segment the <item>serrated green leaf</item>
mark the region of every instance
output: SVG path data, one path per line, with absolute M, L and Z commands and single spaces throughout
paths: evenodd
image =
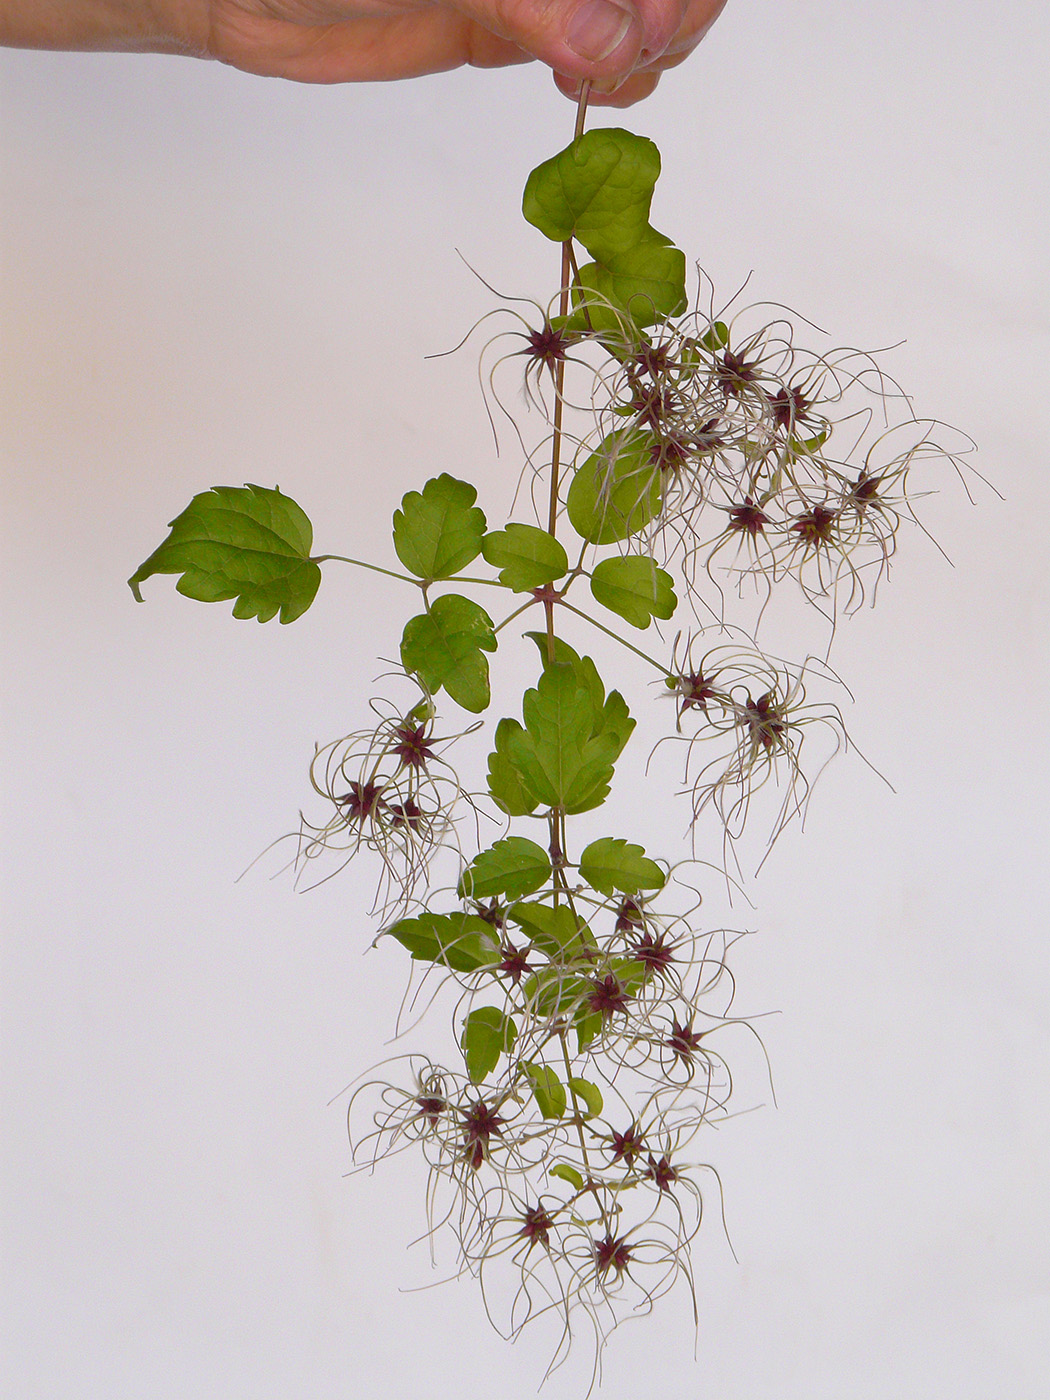
M 565 1087 L 551 1068 L 531 1062 L 525 1061 L 523 1067 L 529 1080 L 533 1095 L 544 1119 L 557 1120 L 564 1116 L 567 1105 L 567 1096 Z
M 585 944 L 582 934 L 586 932 L 586 925 L 581 925 L 567 903 L 554 906 L 538 902 L 518 902 L 507 909 L 507 917 L 526 932 L 531 942 L 550 958 L 561 961 L 578 957 L 584 952 Z
M 549 662 L 546 633 L 532 632 L 526 634 L 537 644 L 545 670 L 549 664 L 568 664 L 573 668 L 578 684 L 588 691 L 594 714 L 591 737 L 612 736 L 616 741 L 614 750 L 610 749 L 608 762 L 612 763 L 618 757 L 635 727 L 635 721 L 631 718 L 626 703 L 618 692 L 612 691 L 606 699 L 604 685 L 591 657 L 580 657 L 569 644 L 559 637 L 554 638 L 554 663 Z
M 519 722 L 506 718 L 499 721 L 495 735 L 495 747 L 488 760 L 488 782 L 490 794 L 501 809 L 511 816 L 531 815 L 540 801 L 527 787 L 523 776 L 515 765 L 508 752 L 507 745 L 511 735 L 524 732 Z
M 618 838 L 602 838 L 589 844 L 581 854 L 579 866 L 581 876 L 594 889 L 609 897 L 616 891 L 628 894 L 636 894 L 643 890 L 661 889 L 666 881 L 666 876 L 659 866 L 645 855 L 642 847 Z
M 478 604 L 456 593 L 437 598 L 428 612 L 410 619 L 405 627 L 401 644 L 401 659 L 405 669 L 418 675 L 424 686 L 433 693 L 443 686 L 452 699 L 470 712 L 477 713 L 487 708 L 490 699 L 488 662 L 482 653 L 495 651 L 497 646 L 492 620 Z
M 487 562 L 500 569 L 499 581 L 516 592 L 526 592 L 561 578 L 568 570 L 568 559 L 563 545 L 548 532 L 531 525 L 510 523 L 504 530 L 487 534 L 482 541 L 482 552 Z
M 502 1054 L 510 1054 L 517 1036 L 517 1028 L 513 1020 L 495 1007 L 482 1007 L 470 1012 L 465 1020 L 461 1043 L 469 1077 L 473 1083 L 481 1083 L 496 1066 Z
M 603 1099 L 599 1088 L 591 1082 L 579 1077 L 573 1077 L 568 1080 L 569 1088 L 578 1100 L 582 1100 L 587 1111 L 583 1116 L 587 1118 L 592 1118 L 601 1114 L 603 1107 Z
M 414 959 L 444 964 L 455 970 L 468 973 L 499 964 L 502 955 L 492 927 L 478 916 L 457 912 L 447 915 L 440 915 L 427 912 L 417 917 L 400 919 L 386 931 L 406 948 Z
M 582 1191 L 584 1187 L 584 1179 L 578 1170 L 565 1163 L 558 1163 L 550 1169 L 550 1176 L 564 1180 L 574 1187 L 576 1191 Z
M 428 582 L 451 577 L 472 561 L 481 550 L 487 522 L 484 513 L 473 504 L 478 494 L 473 486 L 444 473 L 426 482 L 421 492 L 407 492 L 393 518 L 393 540 L 396 553 L 409 572 Z
M 527 182 L 523 202 L 524 217 L 558 243 L 574 237 L 586 247 L 594 261 L 580 270 L 585 311 L 579 306 L 569 321 L 570 328 L 620 329 L 619 309 L 637 328 L 682 311 L 686 303 L 684 256 L 648 222 L 653 192 L 660 170 L 660 155 L 653 142 L 618 128 L 597 128 L 583 134 L 564 150 L 532 171 Z
M 591 591 L 597 601 L 635 627 L 644 630 L 654 617 L 666 620 L 672 617 L 677 606 L 672 577 L 646 556 L 630 555 L 602 560 L 594 569 L 591 578 Z
M 583 539 L 595 544 L 616 543 L 638 533 L 658 515 L 662 504 L 662 478 L 657 456 L 658 444 L 652 434 L 645 430 L 621 429 L 606 436 L 596 449 L 575 471 L 566 499 L 567 511 L 572 527 Z
M 508 733 L 506 744 L 508 754 L 529 789 L 545 807 L 564 806 L 569 789 L 581 766 L 583 750 L 592 731 L 593 713 L 587 692 L 578 686 L 572 668 L 563 664 L 544 669 L 536 688 L 527 691 L 523 698 L 524 731 Z
M 232 615 L 240 620 L 255 617 L 262 623 L 279 614 L 284 625 L 298 618 L 312 603 L 320 583 L 321 571 L 309 556 L 313 534 L 310 520 L 296 503 L 278 490 L 250 484 L 242 488 L 218 487 L 194 496 L 189 506 L 170 525 L 170 535 L 127 580 L 137 601 L 143 601 L 139 584 L 156 573 L 182 573 L 175 589 L 186 597 L 208 602 L 237 599 Z
M 507 899 L 516 900 L 541 888 L 551 878 L 552 870 L 550 859 L 546 851 L 534 842 L 526 838 L 515 836 L 502 839 L 476 857 L 459 882 L 458 892 L 462 898 L 484 899 L 503 894 Z

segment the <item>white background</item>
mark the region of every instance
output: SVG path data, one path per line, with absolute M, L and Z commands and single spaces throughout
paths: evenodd
M 508 506 L 517 463 L 494 456 L 469 351 L 436 361 L 492 303 L 455 251 L 502 291 L 545 299 L 557 282 L 556 253 L 517 213 L 526 172 L 570 139 L 572 111 L 539 67 L 358 88 L 309 89 L 180 59 L 6 53 L 2 58 L 5 860 L 4 923 L 7 1384 L 11 1400 L 261 1400 L 533 1394 L 550 1342 L 541 1331 L 509 1350 L 487 1327 L 473 1283 L 401 1293 L 433 1279 L 424 1248 L 404 1249 L 423 1227 L 421 1179 L 412 1163 L 348 1182 L 341 1087 L 385 1053 L 404 966 L 391 948 L 370 952 L 367 873 L 300 896 L 265 863 L 233 880 L 272 838 L 295 826 L 313 744 L 363 724 L 377 655 L 393 655 L 408 601 L 394 582 L 330 569 L 315 607 L 293 627 L 236 622 L 152 579 L 136 607 L 124 581 L 195 492 L 215 484 L 280 483 L 313 517 L 317 548 L 389 560 L 389 515 L 403 493 L 442 469 L 478 482 L 493 520 Z M 613 1339 L 602 1396 L 685 1395 L 730 1400 L 1042 1400 L 1050 1391 L 1050 910 L 1047 875 L 1050 352 L 1045 6 L 733 1 L 698 55 L 621 122 L 656 139 L 665 161 L 652 217 L 729 295 L 750 271 L 754 295 L 790 303 L 846 344 L 905 344 L 886 360 L 923 412 L 968 430 L 1003 501 L 940 474 L 922 515 L 955 567 L 913 530 L 877 606 L 841 628 L 832 659 L 855 693 L 849 731 L 898 794 L 847 756 L 821 779 L 805 833 L 787 832 L 750 890 L 756 936 L 737 949 L 740 1010 L 780 1012 L 762 1021 L 780 1106 L 749 1066 L 736 1117 L 704 1146 L 722 1176 L 736 1263 L 715 1224 L 698 1247 L 699 1360 L 684 1296 Z M 682 814 L 661 792 L 620 789 L 622 823 L 641 807 L 666 852 L 680 849 Z M 590 1369 L 583 1353 L 548 1383 L 550 1397 L 582 1396 Z

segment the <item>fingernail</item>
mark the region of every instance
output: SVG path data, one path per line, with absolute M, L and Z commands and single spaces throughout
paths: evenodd
M 585 0 L 575 12 L 566 34 L 566 43 L 578 56 L 590 62 L 599 62 L 609 57 L 624 41 L 632 27 L 640 27 L 635 15 L 609 0 Z

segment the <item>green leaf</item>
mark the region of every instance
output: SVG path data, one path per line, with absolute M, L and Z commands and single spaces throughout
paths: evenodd
M 581 269 L 580 279 L 586 291 L 595 292 L 612 306 L 613 310 L 584 296 L 588 315 L 579 309 L 571 319 L 572 328 L 621 329 L 616 308 L 640 327 L 685 309 L 685 256 L 651 226 L 649 217 L 653 191 L 660 172 L 660 154 L 652 141 L 618 128 L 596 128 L 583 134 L 564 150 L 532 171 L 527 182 L 523 202 L 524 217 L 557 243 L 574 237 L 585 246 L 595 262 Z
M 672 577 L 646 556 L 631 555 L 624 557 L 605 559 L 596 566 L 591 576 L 591 591 L 597 601 L 637 628 L 646 629 L 654 616 L 665 620 L 672 617 L 677 606 Z
M 496 965 L 501 961 L 501 951 L 491 926 L 479 916 L 456 912 L 449 915 L 440 915 L 427 912 L 417 917 L 400 919 L 386 931 L 406 948 L 414 959 L 444 964 L 455 970 L 468 973 Z
M 488 663 L 482 652 L 494 652 L 497 644 L 491 619 L 478 604 L 460 595 L 448 594 L 436 599 L 428 612 L 410 619 L 405 627 L 401 644 L 401 658 L 406 670 L 416 673 L 427 690 L 435 692 L 443 686 L 452 699 L 470 712 L 477 713 L 487 708 L 490 697 Z
M 563 545 L 548 532 L 527 524 L 509 523 L 503 531 L 486 534 L 482 542 L 482 552 L 487 562 L 500 569 L 499 581 L 516 592 L 526 592 L 561 578 L 568 570 L 568 559 Z
M 182 573 L 175 589 L 185 596 L 207 602 L 237 599 L 232 615 L 240 620 L 255 617 L 264 623 L 280 612 L 280 623 L 287 624 L 299 617 L 312 603 L 320 583 L 321 571 L 309 556 L 313 534 L 310 520 L 296 503 L 278 490 L 249 484 L 243 488 L 217 487 L 194 496 L 189 506 L 170 525 L 170 535 L 135 572 L 128 582 L 137 601 L 143 601 L 139 585 L 155 573 Z
M 544 1119 L 557 1120 L 564 1116 L 567 1104 L 567 1096 L 565 1088 L 554 1071 L 549 1067 L 526 1061 L 522 1063 L 528 1078 L 537 1104 Z
M 579 1077 L 571 1077 L 568 1082 L 569 1087 L 577 1099 L 583 1101 L 587 1111 L 583 1116 L 587 1118 L 592 1118 L 601 1114 L 603 1107 L 603 1099 L 599 1088 L 591 1082 Z
M 578 1170 L 565 1163 L 558 1163 L 550 1169 L 550 1176 L 564 1180 L 574 1187 L 576 1191 L 582 1191 L 584 1187 L 584 1179 Z
M 666 881 L 666 875 L 656 863 L 645 856 L 643 848 L 622 839 L 602 838 L 587 846 L 581 855 L 579 864 L 580 874 L 593 889 L 610 897 L 615 891 L 634 895 L 644 889 L 654 890 L 662 888 Z
M 551 878 L 552 868 L 548 853 L 533 841 L 522 837 L 515 836 L 502 839 L 476 857 L 459 882 L 458 893 L 465 898 L 483 899 L 502 894 L 510 900 L 516 900 L 539 889 Z
M 532 942 L 551 959 L 560 960 L 582 956 L 586 946 L 582 934 L 587 932 L 585 925 L 581 925 L 567 904 L 553 906 L 537 902 L 519 902 L 507 909 L 507 917 L 525 931 Z
M 578 1048 L 581 1053 L 585 1051 L 602 1030 L 603 1020 L 601 1012 L 590 1010 L 586 1002 L 582 1002 L 578 1007 L 573 1022 L 577 1036 Z
M 496 1066 L 501 1055 L 511 1051 L 517 1036 L 517 1028 L 513 1020 L 494 1007 L 482 1007 L 470 1012 L 465 1020 L 461 1043 L 469 1077 L 473 1083 L 481 1083 Z
M 580 657 L 569 644 L 559 637 L 554 638 L 554 664 L 567 664 L 573 668 L 578 684 L 588 692 L 594 715 L 591 737 L 610 736 L 615 740 L 615 749 L 611 754 L 610 763 L 618 757 L 634 729 L 636 723 L 631 719 L 626 703 L 618 692 L 612 691 L 606 699 L 604 685 L 591 657 Z M 533 639 L 539 650 L 545 669 L 549 665 L 546 633 L 530 632 L 525 635 Z
M 621 429 L 606 436 L 596 449 L 577 469 L 572 479 L 566 499 L 567 511 L 572 526 L 583 539 L 595 544 L 616 543 L 638 533 L 658 515 L 662 504 L 661 472 L 654 451 L 659 447 L 652 434 L 645 430 Z
M 608 306 L 623 310 L 636 328 L 655 324 L 685 310 L 685 256 L 666 236 L 652 230 L 650 236 L 630 249 L 603 262 L 597 260 L 581 267 L 579 281 L 583 292 L 574 294 L 578 309 L 564 323 L 566 330 L 620 331 L 622 322 Z
M 619 750 L 614 736 L 600 733 L 595 738 L 596 719 L 589 691 L 578 683 L 573 667 L 558 662 L 544 670 L 535 689 L 528 690 L 523 699 L 524 730 L 507 731 L 506 751 L 525 787 L 543 806 L 560 807 L 570 814 L 590 810 L 604 800 L 612 775 L 612 759 Z
M 577 1009 L 590 988 L 590 982 L 567 972 L 564 964 L 556 963 L 530 976 L 522 985 L 522 993 L 531 1015 L 539 1018 L 562 1016 Z
M 495 735 L 495 748 L 488 758 L 488 781 L 490 794 L 501 809 L 510 816 L 522 816 L 531 814 L 538 804 L 538 800 L 527 788 L 522 776 L 510 757 L 507 747 L 511 735 L 524 732 L 519 722 L 509 718 L 499 720 Z
M 715 353 L 729 346 L 729 331 L 725 322 L 715 321 L 710 326 L 699 338 L 699 344 L 709 352 Z
M 409 572 L 428 582 L 451 577 L 472 561 L 481 550 L 486 524 L 484 513 L 473 505 L 477 495 L 474 486 L 444 474 L 427 482 L 421 492 L 407 492 L 393 518 L 393 540 L 396 553 Z
M 523 200 L 523 216 L 550 239 L 560 243 L 575 237 L 591 251 L 593 244 L 604 251 L 624 250 L 639 242 L 648 228 L 652 193 L 661 168 L 659 152 L 652 141 L 618 128 L 594 128 L 533 170 L 527 180 Z

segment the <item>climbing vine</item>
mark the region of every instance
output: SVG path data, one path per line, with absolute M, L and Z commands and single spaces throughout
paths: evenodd
M 734 851 L 747 820 L 758 813 L 771 840 L 806 809 L 817 766 L 850 744 L 838 705 L 817 697 L 838 684 L 823 655 L 796 662 L 763 653 L 756 636 L 773 589 L 795 588 L 828 628 L 873 598 L 914 510 L 913 474 L 926 492 L 933 467 L 962 467 L 869 353 L 805 350 L 798 318 L 760 305 L 718 310 L 702 276 L 690 302 L 685 255 L 649 221 L 661 159 L 653 142 L 618 128 L 584 131 L 584 99 L 572 142 L 527 177 L 523 216 L 560 250 L 560 282 L 549 303 L 519 301 L 491 314 L 507 319 L 480 351 L 491 408 L 514 419 L 501 386 L 509 372 L 543 431 L 525 453 L 524 515 L 492 527 L 474 485 L 443 473 L 406 494 L 392 518 L 392 549 L 377 563 L 313 553 L 313 526 L 298 504 L 275 488 L 221 486 L 195 496 L 129 582 L 135 594 L 154 573 L 180 574 L 177 591 L 203 601 L 235 600 L 234 617 L 291 623 L 311 605 L 329 564 L 370 568 L 398 583 L 413 605 L 398 644 L 400 667 L 366 725 L 317 749 L 309 775 L 321 811 L 301 818 L 295 868 L 326 879 L 358 856 L 376 862 L 378 938 L 398 946 L 429 1008 L 450 1014 L 459 1057 L 448 1066 L 413 1048 L 359 1079 L 348 1108 L 354 1163 L 371 1169 L 395 1152 L 416 1151 L 427 1164 L 429 1228 L 453 1237 L 459 1269 L 479 1278 L 492 1321 L 510 1338 L 538 1315 L 561 1319 L 555 1365 L 586 1319 L 599 1354 L 615 1323 L 680 1284 L 692 1290 L 690 1247 L 708 1211 L 721 1215 L 721 1182 L 703 1156 L 704 1130 L 726 1118 L 730 1098 L 729 1031 L 749 1024 L 734 1012 L 733 930 L 708 927 L 697 880 L 740 874 Z M 632 813 L 608 804 L 617 763 L 636 731 L 679 749 L 689 847 L 658 858 L 633 840 Z M 535 675 L 516 712 L 488 723 L 490 676 L 510 627 L 535 642 Z M 618 640 L 635 714 L 588 654 L 589 636 Z M 474 737 L 488 745 L 487 784 L 475 791 L 458 775 L 455 748 Z M 585 841 L 574 818 L 608 811 L 608 834 Z M 459 861 L 454 888 L 438 882 L 431 862 L 442 851 Z M 729 620 L 730 599 L 751 607 L 750 628 Z M 486 820 L 500 823 L 496 840 L 480 839 Z

